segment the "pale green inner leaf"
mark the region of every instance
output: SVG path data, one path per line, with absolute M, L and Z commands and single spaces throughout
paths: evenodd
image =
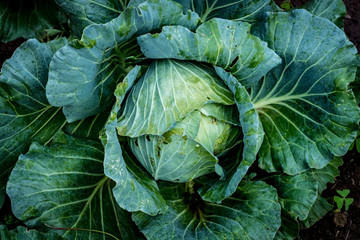
M 118 134 L 124 136 L 137 137 L 145 134 L 160 135 L 171 129 L 174 124 L 180 121 L 195 109 L 197 109 L 208 103 L 216 102 L 226 105 L 232 105 L 234 102 L 232 94 L 212 70 L 192 63 L 172 60 L 159 60 L 153 62 L 147 71 L 139 81 L 132 89 L 125 104 L 124 110 L 120 118 L 117 126 Z

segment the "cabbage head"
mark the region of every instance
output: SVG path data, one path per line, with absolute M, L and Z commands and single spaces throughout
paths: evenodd
M 233 93 L 228 89 L 223 80 L 219 78 L 214 70 L 204 65 L 183 61 L 168 60 L 155 60 L 140 79 L 134 86 L 126 100 L 124 110 L 118 120 L 117 130 L 119 135 L 129 137 L 130 148 L 142 165 L 156 179 L 165 180 L 175 182 L 186 182 L 200 176 L 216 171 L 219 175 L 223 175 L 222 169 L 218 164 L 218 156 L 224 155 L 230 148 L 237 144 L 241 131 L 238 120 L 239 115 L 235 105 Z

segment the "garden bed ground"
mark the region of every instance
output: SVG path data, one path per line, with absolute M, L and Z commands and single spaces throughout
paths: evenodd
M 300 238 L 304 240 L 329 240 L 333 239 L 346 240 L 360 240 L 360 155 L 355 149 L 343 157 L 344 165 L 340 167 L 340 176 L 336 178 L 335 183 L 328 186 L 328 189 L 324 192 L 324 196 L 331 198 L 336 195 L 337 195 L 336 190 L 350 189 L 350 197 L 356 199 L 347 212 L 336 213 L 333 211 L 329 212 L 325 217 L 309 229 L 301 231 Z M 357 47 L 360 53 L 360 0 L 344 0 L 347 7 L 348 14 L 345 19 L 345 31 L 349 38 Z M 3 62 L 11 56 L 13 52 L 24 40 L 22 39 L 18 39 L 6 44 L 0 42 L 0 69 Z M 4 224 L 5 222 L 4 216 L 11 214 L 9 200 L 7 199 L 3 208 L 0 212 L 0 224 Z M 293 5 L 298 6 L 304 2 L 304 0 L 293 0 Z M 276 2 L 281 2 L 281 0 Z

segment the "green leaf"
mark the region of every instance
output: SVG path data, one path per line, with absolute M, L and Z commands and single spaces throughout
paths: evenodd
M 187 9 L 197 12 L 201 18 L 203 22 L 209 19 L 216 18 L 221 18 L 244 21 L 254 22 L 261 18 L 264 13 L 271 10 L 270 4 L 270 0 L 212 0 L 202 1 L 204 0 L 174 0 L 181 4 Z
M 109 116 L 110 112 L 111 109 L 108 109 L 103 112 L 87 118 L 72 123 L 68 123 L 64 126 L 62 130 L 67 133 L 73 136 L 81 138 L 87 138 L 93 140 L 99 140 L 99 135 L 100 131 L 104 129 L 105 124 Z
M 226 174 L 226 179 L 207 179 L 207 185 L 199 189 L 199 193 L 203 199 L 207 201 L 219 203 L 224 199 L 228 197 L 236 191 L 238 185 L 247 172 L 247 171 L 256 159 L 257 153 L 261 145 L 263 137 L 263 131 L 259 116 L 254 108 L 254 106 L 250 100 L 250 96 L 244 87 L 230 74 L 221 69 L 216 67 L 215 69 L 218 74 L 224 81 L 229 88 L 234 94 L 236 103 L 239 113 L 239 117 L 242 128 L 244 146 L 242 152 L 242 161 L 238 156 L 235 161 L 225 161 L 220 164 L 225 168 Z
M 354 199 L 352 198 L 348 198 L 346 199 L 345 200 L 345 210 L 348 211 L 349 210 L 349 206 L 354 202 Z
M 152 175 L 155 180 L 163 180 L 175 182 L 186 182 L 201 176 L 215 171 L 218 162 L 217 158 L 197 142 L 185 136 L 174 134 L 167 138 L 160 136 L 149 135 L 143 136 L 133 139 L 129 139 L 131 149 L 135 156 L 148 172 Z
M 281 226 L 276 234 L 275 238 L 273 239 L 278 240 L 292 240 L 296 238 L 299 234 L 299 225 L 298 221 L 294 219 L 291 215 L 289 215 L 286 211 L 282 210 L 281 215 Z
M 354 93 L 356 101 L 359 106 L 360 102 L 360 54 L 358 54 L 356 55 L 357 61 L 357 69 L 355 79 L 355 81 L 350 84 L 350 86 Z
M 94 24 L 100 24 L 108 22 L 115 18 L 119 16 L 121 12 L 126 9 L 128 0 L 55 0 L 56 2 L 67 14 L 69 16 L 71 29 L 77 37 L 81 37 L 84 27 Z
M 116 131 L 117 115 L 123 100 L 133 85 L 133 84 L 141 68 L 137 66 L 130 72 L 123 82 L 119 83 L 115 91 L 116 101 L 106 126 L 105 154 L 104 167 L 106 175 L 116 182 L 116 185 L 113 190 L 115 198 L 120 207 L 129 211 L 141 211 L 151 215 L 155 215 L 166 210 L 166 203 L 160 193 L 157 185 L 155 181 L 140 167 L 138 162 L 134 162 L 133 158 L 128 153 L 128 151 L 123 151 L 118 140 Z
M 206 202 L 201 202 L 192 196 L 188 199 L 186 195 L 175 196 L 179 191 L 172 191 L 172 197 L 167 197 L 168 210 L 163 214 L 155 216 L 150 216 L 140 212 L 133 213 L 133 219 L 147 239 L 161 240 L 180 239 L 228 239 L 245 240 L 273 239 L 277 230 L 280 226 L 280 206 L 277 201 L 277 194 L 275 189 L 262 182 L 254 182 L 242 181 L 236 193 L 231 197 L 223 201 L 222 205 Z
M 194 29 L 197 25 L 199 18 L 195 13 L 188 12 L 184 15 L 181 5 L 168 0 L 152 0 L 142 4 L 137 8 L 129 7 L 118 17 L 107 23 L 103 24 L 92 25 L 86 28 L 82 36 L 82 40 L 72 42 L 71 46 L 69 45 L 62 48 L 56 53 L 50 67 L 49 80 L 46 91 L 50 103 L 55 106 L 64 106 L 63 111 L 69 122 L 73 122 L 101 112 L 111 105 L 113 98 L 112 94 L 117 85 L 126 75 L 134 64 L 131 59 L 137 59 L 139 52 L 134 41 L 133 36 L 140 35 L 153 30 L 158 29 L 165 25 L 182 25 Z
M 337 193 L 344 198 L 348 197 L 347 196 L 350 192 L 350 190 L 348 189 L 344 189 L 346 190 L 336 190 Z
M 230 106 L 226 106 L 221 104 L 213 103 L 208 103 L 200 109 L 199 110 L 203 115 L 213 117 L 223 122 L 229 123 L 236 126 L 240 126 L 239 113 L 236 106 L 232 105 Z
M 328 19 L 339 27 L 341 28 L 345 25 L 343 20 L 346 15 L 346 9 L 345 5 L 342 0 L 312 0 L 300 7 L 305 9 L 314 15 Z
M 334 183 L 335 181 L 335 177 L 339 176 L 340 172 L 337 168 L 343 164 L 343 160 L 339 157 L 336 157 L 328 163 L 324 168 L 320 169 L 314 169 L 308 170 L 312 172 L 315 178 L 318 183 L 318 193 L 321 194 L 327 187 L 327 183 Z
M 327 188 L 327 183 L 335 183 L 335 177 L 339 176 L 340 172 L 338 169 L 339 166 L 343 164 L 342 158 L 336 157 L 328 163 L 324 168 L 320 169 L 312 169 L 307 172 L 311 172 L 315 178 L 315 179 L 318 184 L 318 194 L 317 198 L 315 202 L 312 206 L 306 219 L 301 222 L 301 225 L 306 228 L 310 227 L 312 225 L 326 215 L 326 213 L 332 209 L 333 207 L 326 198 L 321 197 L 321 193 Z
M 300 223 L 303 225 L 303 228 L 308 228 L 311 226 L 326 215 L 333 207 L 328 201 L 327 199 L 320 196 L 318 196 L 318 197 L 310 210 L 310 211 L 307 218 Z
M 293 176 L 289 176 L 284 174 L 280 175 L 276 175 L 270 178 L 267 182 L 271 183 L 277 190 L 279 195 L 279 201 L 282 207 L 282 210 L 289 214 L 292 218 L 302 220 L 306 219 L 310 210 L 312 206 L 316 200 L 318 195 L 318 184 L 312 174 L 307 172 Z
M 42 38 L 46 28 L 49 29 L 66 21 L 65 17 L 53 0 L 20 0 L 14 1 L 8 0 L 0 1 L 0 41 L 7 42 L 21 37 L 26 39 L 31 38 Z
M 7 240 L 46 240 L 50 239 L 54 240 L 58 240 L 62 239 L 61 237 L 54 233 L 43 233 L 33 229 L 26 229 L 26 228 L 22 226 L 18 226 L 17 228 L 12 230 L 8 230 L 6 226 L 2 225 L 0 225 L 0 239 Z
M 358 138 L 355 140 L 356 144 L 356 149 L 359 154 L 360 152 L 360 138 Z
M 12 209 L 15 216 L 30 226 L 39 226 L 43 223 L 54 228 L 67 228 L 56 232 L 66 239 L 113 239 L 111 235 L 124 239 L 135 239 L 132 225 L 129 214 L 116 204 L 112 191 L 113 185 L 109 178 L 104 175 L 103 164 L 104 152 L 101 144 L 88 140 L 79 140 L 61 133 L 53 142 L 50 147 L 44 147 L 37 143 L 32 144 L 28 153 L 20 156 L 19 160 L 11 174 L 7 187 L 7 191 L 12 203 Z M 113 224 L 105 224 L 110 222 Z
M 344 203 L 344 199 L 338 196 L 334 196 L 333 198 L 336 203 L 337 207 L 337 209 L 341 209 L 342 208 Z
M 39 43 L 37 40 L 33 39 L 24 43 L 16 50 L 11 58 L 4 63 L 2 69 L 0 77 L 0 170 L 0 188 L 5 185 L 11 170 L 14 166 L 19 155 L 27 151 L 30 144 L 34 141 L 44 144 L 51 140 L 55 133 L 64 125 L 66 121 L 59 108 L 49 105 L 45 95 L 45 86 L 47 82 L 49 64 L 52 57 L 57 48 L 66 44 L 66 39 L 60 39 L 45 44 Z
M 354 79 L 356 69 L 355 48 L 340 29 L 326 19 L 314 16 L 304 10 L 295 10 L 290 13 L 269 13 L 259 27 L 261 38 L 268 42 L 269 46 L 283 59 L 283 63 L 274 69 L 261 80 L 251 91 L 252 101 L 259 112 L 265 133 L 264 141 L 259 153 L 259 166 L 269 172 L 278 172 L 283 171 L 288 174 L 293 175 L 311 168 L 322 168 L 336 156 L 344 155 L 356 136 L 360 117 L 360 112 L 353 95 L 348 86 Z
M 280 6 L 282 8 L 286 10 L 290 10 L 290 9 L 294 8 L 294 7 L 291 2 L 285 1 L 281 3 Z
M 241 128 L 235 127 L 225 122 L 223 122 L 216 118 L 207 116 L 200 114 L 200 123 L 198 127 L 198 132 L 194 140 L 202 145 L 206 149 L 211 153 L 217 156 L 223 155 L 231 148 L 239 142 L 238 138 L 240 138 Z
M 195 34 L 185 27 L 179 26 L 165 26 L 160 34 L 148 34 L 138 37 L 138 42 L 142 51 L 146 57 L 155 59 L 172 58 L 182 60 L 195 60 L 201 62 L 206 62 L 225 69 L 233 74 L 239 81 L 243 85 L 247 87 L 252 85 L 270 70 L 282 61 L 272 50 L 267 47 L 267 44 L 249 33 L 251 25 L 247 23 L 220 19 L 213 19 L 204 23 L 198 27 Z
M 186 117 L 192 111 L 208 103 L 216 102 L 226 105 L 230 105 L 234 104 L 233 95 L 227 88 L 212 69 L 199 66 L 189 62 L 170 60 L 159 60 L 153 62 L 137 84 L 133 87 L 125 104 L 124 111 L 118 121 L 117 128 L 118 134 L 122 136 L 137 137 L 146 134 L 157 135 L 161 135 L 172 128 L 174 124 Z

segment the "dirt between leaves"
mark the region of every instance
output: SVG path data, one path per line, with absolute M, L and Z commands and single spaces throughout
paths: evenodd
M 351 205 L 348 211 L 344 211 L 337 213 L 333 211 L 329 212 L 326 216 L 310 228 L 302 231 L 301 230 L 299 239 L 306 240 L 360 240 L 360 155 L 355 149 L 343 157 L 344 163 L 340 168 L 340 176 L 335 179 L 335 184 L 328 184 L 328 189 L 324 191 L 324 197 L 332 198 L 337 195 L 336 190 L 350 189 L 350 193 L 348 197 L 354 198 L 354 201 Z M 345 31 L 350 40 L 354 43 L 360 53 L 360 0 L 343 0 L 347 8 L 347 15 L 345 18 Z M 17 39 L 6 44 L 0 42 L 0 68 L 1 68 L 3 61 L 11 57 L 16 48 L 26 40 L 23 39 Z M 295 6 L 299 6 L 307 1 L 305 0 L 292 0 L 292 2 Z M 279 5 L 283 0 L 276 0 Z
M 3 62 L 7 59 L 11 57 L 13 53 L 16 49 L 19 46 L 26 40 L 21 38 L 19 39 L 18 39 L 11 41 L 7 43 L 0 42 L 0 69 L 1 69 Z

